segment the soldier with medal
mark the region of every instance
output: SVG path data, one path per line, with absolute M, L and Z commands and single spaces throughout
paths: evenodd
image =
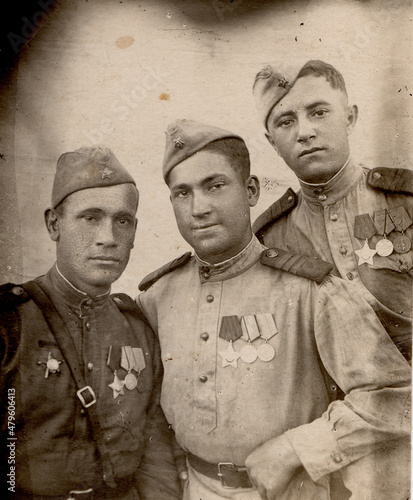
M 297 67 L 288 62 L 288 68 L 267 66 L 256 75 L 253 90 L 259 116 L 265 128 L 265 135 L 277 153 L 297 176 L 301 189 L 297 194 L 291 188 L 254 221 L 253 228 L 260 241 L 268 246 L 277 245 L 284 249 L 328 261 L 335 267 L 332 273 L 358 285 L 375 310 L 383 325 L 407 360 L 411 360 L 412 317 L 413 233 L 413 170 L 382 167 L 368 168 L 357 163 L 350 155 L 348 136 L 354 129 L 358 114 L 357 106 L 349 105 L 344 78 L 332 65 L 315 59 Z
M 16 488 L 9 498 L 40 500 L 141 500 L 180 499 L 182 494 L 174 459 L 172 435 L 159 404 L 162 370 L 159 344 L 152 330 L 132 299 L 124 294 L 110 294 L 111 284 L 124 272 L 134 242 L 139 195 L 134 180 L 108 147 L 90 146 L 60 155 L 52 192 L 52 206 L 45 211 L 45 222 L 52 241 L 56 242 L 57 258 L 53 267 L 44 275 L 21 285 L 5 284 L 0 287 L 0 369 L 2 412 L 2 499 L 7 491 L 7 445 L 9 437 L 6 408 L 8 390 L 14 388 L 16 396 Z
M 160 339 L 164 376 L 160 403 L 187 458 L 189 479 L 184 490 L 184 499 L 289 500 L 343 500 L 350 497 L 353 485 L 346 481 L 345 471 L 349 465 L 380 452 L 390 461 L 398 458 L 387 453 L 396 446 L 409 447 L 410 366 L 392 342 L 373 310 L 356 286 L 330 274 L 332 266 L 326 262 L 274 247 L 264 247 L 251 232 L 250 211 L 259 198 L 259 180 L 250 173 L 249 152 L 241 137 L 227 130 L 190 120 L 177 120 L 167 128 L 163 173 L 180 233 L 193 249 L 149 275 L 138 286 L 143 292 L 135 299 Z M 407 486 L 399 481 L 396 492 L 391 486 L 386 498 L 399 499 L 398 492 Z M 369 498 L 382 499 L 377 484 Z M 410 470 L 406 462 L 395 480 Z M 336 400 L 340 389 L 346 394 L 343 401 Z M 375 475 L 373 462 L 369 479 Z

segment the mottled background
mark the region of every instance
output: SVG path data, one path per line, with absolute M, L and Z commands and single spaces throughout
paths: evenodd
M 138 282 L 150 271 L 186 251 L 187 247 L 177 231 L 167 191 L 161 176 L 165 127 L 177 117 L 197 119 L 231 129 L 244 137 L 251 152 L 253 170 L 262 181 L 262 198 L 253 212 L 253 219 L 289 186 L 297 187 L 295 178 L 267 143 L 255 112 L 251 89 L 255 74 L 264 65 L 279 60 L 299 62 L 312 58 L 320 58 L 335 65 L 345 76 L 351 100 L 359 105 L 359 121 L 351 139 L 353 156 L 371 166 L 399 166 L 411 169 L 412 53 L 412 2 L 392 0 L 319 0 L 297 1 L 197 0 L 181 1 L 141 0 L 38 0 L 16 4 L 3 16 L 1 40 L 1 116 L 0 165 L 1 169 L 0 236 L 1 282 L 27 280 L 47 271 L 54 260 L 54 245 L 49 239 L 43 223 L 43 212 L 49 202 L 56 161 L 60 154 L 91 143 L 103 143 L 109 146 L 135 177 L 141 193 L 138 230 L 132 257 L 123 277 L 114 286 L 115 291 L 122 290 L 136 296 Z

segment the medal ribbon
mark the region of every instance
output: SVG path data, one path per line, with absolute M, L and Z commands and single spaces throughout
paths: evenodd
M 377 233 L 377 229 L 369 213 L 364 214 L 358 215 L 355 217 L 354 228 L 354 236 L 358 239 L 367 240 Z
M 221 324 L 219 333 L 219 337 L 229 342 L 231 341 L 233 342 L 240 338 L 243 334 L 241 326 L 240 321 L 236 315 L 230 316 L 223 316 L 221 320 Z

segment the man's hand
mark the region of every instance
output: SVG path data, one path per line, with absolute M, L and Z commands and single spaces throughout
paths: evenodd
M 287 487 L 301 463 L 293 448 L 288 440 L 284 435 L 281 435 L 265 443 L 251 453 L 246 460 L 246 466 L 252 482 L 257 488 L 260 495 L 263 500 L 275 500 Z

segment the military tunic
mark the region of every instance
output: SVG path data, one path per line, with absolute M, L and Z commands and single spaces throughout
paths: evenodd
M 312 481 L 319 480 L 368 454 L 373 444 L 408 435 L 409 387 L 410 372 L 408 364 L 390 341 L 373 311 L 353 286 L 333 276 L 322 284 L 264 265 L 260 260 L 264 247 L 254 238 L 245 250 L 229 261 L 215 265 L 208 265 L 193 257 L 185 264 L 163 276 L 136 299 L 159 337 L 165 373 L 162 389 L 161 403 L 167 418 L 174 428 L 178 442 L 186 450 L 209 462 L 231 462 L 242 467 L 247 456 L 259 445 L 285 432 Z M 223 319 L 234 316 L 243 324 L 255 348 L 268 342 L 275 350 L 275 357 L 268 361 L 245 362 L 240 358 L 230 364 L 224 360 L 230 342 L 220 335 Z M 186 498 L 196 498 L 202 490 L 207 498 L 258 498 L 257 493 L 225 490 L 214 480 L 198 476 L 199 488 Z M 268 314 L 274 319 L 277 332 L 265 340 L 254 333 Z M 328 406 L 337 388 L 326 383 L 325 369 L 349 396 Z M 249 341 L 240 338 L 231 343 L 238 355 Z M 300 498 L 299 493 L 290 491 L 286 498 Z M 195 482 L 197 473 L 190 469 L 191 478 Z
M 366 262 L 360 263 L 356 252 L 364 246 L 365 240 L 354 235 L 356 215 L 369 214 L 374 222 L 379 212 L 386 209 L 390 212 L 402 206 L 413 221 L 413 210 L 412 197 L 407 194 L 412 187 L 403 182 L 403 171 L 392 169 L 377 169 L 373 172 L 350 160 L 330 181 L 324 184 L 314 185 L 300 181 L 301 189 L 296 197 L 292 190 L 257 219 L 253 227 L 261 242 L 268 246 L 275 246 L 294 252 L 326 260 L 335 266 L 334 273 L 346 280 L 358 285 L 376 312 L 388 332 L 405 356 L 410 359 L 411 354 L 413 247 L 406 253 L 393 252 L 388 256 L 374 255 L 371 263 Z M 382 231 L 378 230 L 376 234 L 369 236 L 367 245 L 374 250 L 377 244 L 383 237 Z M 394 228 L 386 237 L 393 242 L 402 233 Z M 413 223 L 403 233 L 413 241 Z M 388 216 L 387 223 L 392 223 Z
M 44 276 L 36 279 L 48 294 L 64 322 L 75 346 L 86 384 L 94 389 L 100 427 L 109 455 L 117 488 L 104 487 L 102 468 L 88 418 L 76 394 L 77 389 L 69 367 L 55 338 L 37 305 L 27 298 L 15 307 L 6 306 L 0 323 L 1 371 L 3 390 L 13 388 L 16 396 L 17 487 L 20 495 L 28 494 L 43 498 L 67 497 L 70 491 L 93 489 L 98 491 L 98 498 L 121 498 L 163 499 L 181 498 L 170 448 L 170 438 L 166 421 L 159 405 L 159 397 L 162 372 L 158 343 L 149 326 L 143 321 L 130 298 L 122 294 L 110 297 L 109 292 L 95 298 L 76 290 L 54 267 Z M 128 372 L 121 366 L 121 353 L 124 346 L 141 349 L 144 360 L 139 376 L 135 371 L 139 384 L 137 389 L 117 391 L 109 386 L 114 382 L 114 369 L 122 381 Z M 50 358 L 58 363 L 58 371 L 49 371 L 46 364 Z M 7 436 L 7 413 L 2 420 L 2 437 Z M 3 286 L 3 300 L 12 293 L 9 286 Z M 112 360 L 108 356 L 112 348 Z

